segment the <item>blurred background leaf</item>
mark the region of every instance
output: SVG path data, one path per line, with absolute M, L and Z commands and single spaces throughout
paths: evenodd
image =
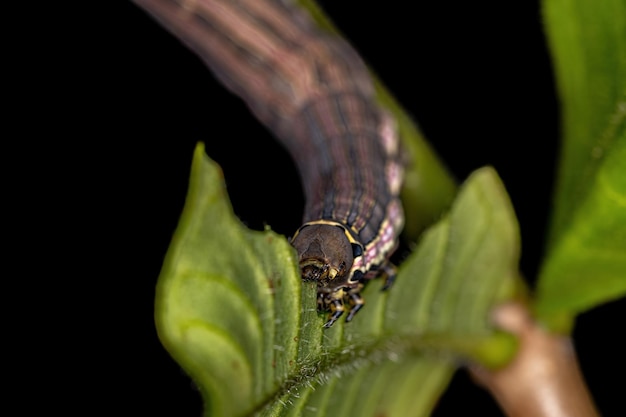
M 588 0 L 544 0 L 543 5 L 547 33 L 553 57 L 562 107 L 562 136 L 561 155 L 547 255 L 540 273 L 536 311 L 540 318 L 557 330 L 569 331 L 575 314 L 626 294 L 626 3 L 622 0 L 610 0 L 599 2 Z

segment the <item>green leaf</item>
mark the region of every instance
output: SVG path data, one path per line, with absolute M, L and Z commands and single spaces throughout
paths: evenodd
M 205 154 L 202 144 L 195 151 L 186 205 L 162 269 L 157 288 L 156 319 L 159 336 L 168 351 L 198 384 L 205 402 L 205 414 L 215 416 L 357 415 L 417 416 L 428 415 L 461 359 L 474 359 L 490 367 L 504 364 L 516 350 L 513 337 L 493 331 L 487 317 L 491 307 L 513 296 L 519 253 L 519 237 L 513 210 L 497 175 L 490 167 L 476 171 L 462 188 L 449 214 L 427 231 L 415 251 L 400 268 L 395 287 L 382 293 L 379 279 L 368 284 L 363 293 L 367 305 L 350 324 L 341 320 L 328 330 L 322 327 L 327 317 L 316 312 L 316 286 L 300 282 L 294 250 L 283 237 L 270 231 L 260 232 L 248 230 L 235 218 L 226 196 L 220 169 Z
M 626 182 L 626 2 L 619 0 L 594 1 L 588 0 L 544 0 L 544 13 L 548 36 L 553 54 L 562 106 L 563 139 L 548 253 L 540 275 L 536 310 L 540 318 L 561 331 L 567 330 L 575 313 L 626 294 Z

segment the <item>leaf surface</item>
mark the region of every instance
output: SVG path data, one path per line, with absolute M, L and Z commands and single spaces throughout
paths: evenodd
M 380 292 L 381 280 L 370 281 L 363 293 L 367 305 L 350 324 L 341 320 L 328 330 L 322 327 L 327 317 L 316 312 L 316 286 L 300 282 L 294 250 L 283 237 L 271 231 L 259 232 L 246 229 L 231 212 L 219 168 L 205 154 L 202 144 L 195 151 L 188 195 L 184 211 L 165 260 L 157 288 L 156 321 L 162 343 L 199 386 L 205 401 L 205 414 L 210 416 L 283 415 L 427 416 L 461 360 L 474 359 L 490 367 L 504 364 L 515 351 L 514 338 L 491 329 L 487 314 L 494 305 L 513 297 L 519 253 L 519 236 L 513 210 L 497 175 L 490 167 L 476 171 L 462 187 L 449 215 L 428 230 L 414 252 L 400 268 L 396 284 L 388 292 Z

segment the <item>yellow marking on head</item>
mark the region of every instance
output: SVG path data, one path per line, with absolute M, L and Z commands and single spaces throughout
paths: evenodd
M 334 268 L 331 267 L 328 272 L 328 278 L 331 280 L 333 280 L 339 272 L 338 269 Z
M 346 236 L 349 242 L 363 246 L 354 236 L 358 236 L 358 232 L 352 227 L 349 229 L 343 224 L 335 221 L 329 220 L 319 219 L 321 220 L 317 220 L 305 223 L 298 229 L 292 238 L 292 242 L 304 227 L 315 225 L 327 225 L 339 227 L 343 229 Z

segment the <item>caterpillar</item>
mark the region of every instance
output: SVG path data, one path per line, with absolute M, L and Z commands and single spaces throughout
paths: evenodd
M 340 37 L 321 31 L 306 12 L 286 0 L 133 0 L 195 52 L 226 87 L 244 100 L 255 116 L 271 130 L 295 160 L 303 186 L 306 199 L 303 224 L 294 234 L 290 242 L 297 251 L 302 280 L 317 282 L 317 308 L 329 314 L 324 326 L 329 328 L 347 311 L 346 321 L 350 321 L 365 304 L 360 292 L 367 281 L 381 275 L 385 276 L 384 289 L 389 288 L 395 277 L 395 269 L 388 260 L 396 248 L 404 220 L 399 194 L 403 175 L 399 142 L 394 119 L 375 102 L 373 82 L 368 70 L 356 51 Z

